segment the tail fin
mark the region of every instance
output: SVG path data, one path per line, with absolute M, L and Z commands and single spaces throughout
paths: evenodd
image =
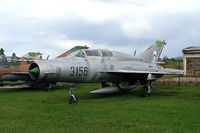
M 161 41 L 157 40 L 154 44 L 147 48 L 140 56 L 145 62 L 152 63 L 156 62 L 160 56 L 162 52 L 163 48 L 166 43 L 165 44 L 165 40 Z

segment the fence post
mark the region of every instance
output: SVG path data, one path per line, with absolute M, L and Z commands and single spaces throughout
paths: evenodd
M 178 85 L 180 88 L 181 84 L 181 75 L 179 75 L 179 81 Z M 179 60 L 179 71 L 180 69 L 180 58 Z

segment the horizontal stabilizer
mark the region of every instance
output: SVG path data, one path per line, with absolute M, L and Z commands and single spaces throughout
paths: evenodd
M 157 65 L 166 65 L 166 63 L 164 62 L 156 62 Z
M 176 69 L 166 68 L 167 69 L 163 69 L 168 73 L 166 74 L 171 74 L 174 75 L 172 74 L 177 75 L 183 75 L 185 71 L 184 70 L 180 70 Z

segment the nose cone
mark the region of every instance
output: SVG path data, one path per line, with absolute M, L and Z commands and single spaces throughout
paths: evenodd
M 37 75 L 38 75 L 40 71 L 38 67 L 34 67 L 34 68 L 29 70 L 29 74 L 30 73 Z

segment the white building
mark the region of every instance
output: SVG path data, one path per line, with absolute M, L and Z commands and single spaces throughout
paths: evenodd
M 182 50 L 184 57 L 184 65 L 185 75 L 187 76 L 196 77 L 200 77 L 200 47 L 188 47 Z

